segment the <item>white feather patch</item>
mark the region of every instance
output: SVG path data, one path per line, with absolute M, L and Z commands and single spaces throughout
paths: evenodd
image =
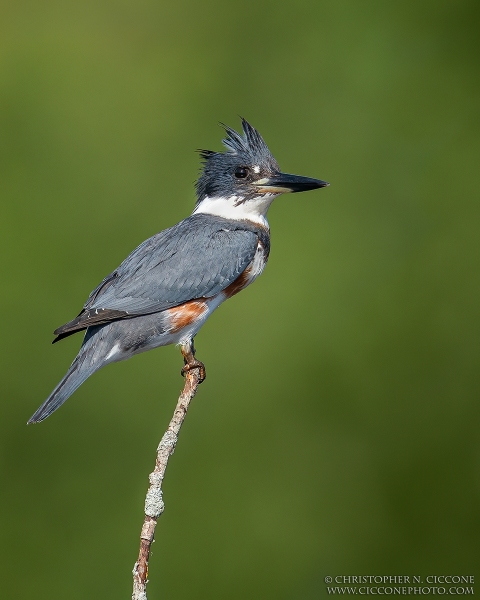
M 228 197 L 208 197 L 204 198 L 195 210 L 193 214 L 209 214 L 233 220 L 248 220 L 264 227 L 269 228 L 268 222 L 266 218 L 266 214 L 271 204 L 278 194 L 265 194 L 239 203 L 240 198 L 236 195 Z
M 107 360 L 111 358 L 113 356 L 118 353 L 120 349 L 120 345 L 118 344 L 119 343 L 115 344 L 105 358 L 105 360 Z

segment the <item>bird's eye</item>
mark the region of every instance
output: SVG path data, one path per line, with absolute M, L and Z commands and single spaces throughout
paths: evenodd
M 249 169 L 246 167 L 239 167 L 235 170 L 234 174 L 236 178 L 246 178 L 249 172 Z

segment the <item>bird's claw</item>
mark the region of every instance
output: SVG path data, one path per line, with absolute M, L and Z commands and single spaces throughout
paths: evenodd
M 200 361 L 193 359 L 193 361 L 185 362 L 184 366 L 181 370 L 181 374 L 184 378 L 187 372 L 193 369 L 198 369 L 198 384 L 202 383 L 206 377 L 206 372 L 205 365 Z

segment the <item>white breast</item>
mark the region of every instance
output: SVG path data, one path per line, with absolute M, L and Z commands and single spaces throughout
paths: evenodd
M 257 245 L 256 253 L 252 262 L 249 267 L 249 283 L 252 283 L 263 271 L 265 267 L 267 260 L 265 249 L 263 244 L 259 241 Z

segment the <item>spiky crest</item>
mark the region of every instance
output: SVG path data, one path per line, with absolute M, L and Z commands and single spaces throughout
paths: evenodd
M 226 136 L 222 141 L 226 149 L 225 153 L 202 149 L 198 150 L 203 162 L 201 173 L 196 185 L 197 193 L 197 204 L 204 197 L 213 193 L 217 193 L 221 190 L 225 193 L 236 193 L 231 180 L 234 166 L 251 166 L 255 165 L 265 173 L 273 172 L 278 169 L 278 165 L 259 132 L 242 117 L 243 136 L 232 128 L 222 123 L 219 124 L 225 129 Z M 251 189 L 247 195 L 253 194 L 255 190 Z

